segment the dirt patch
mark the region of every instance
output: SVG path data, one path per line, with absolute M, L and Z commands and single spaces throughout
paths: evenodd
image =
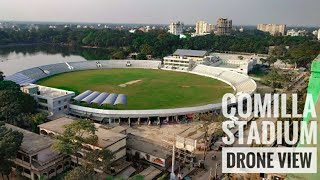
M 129 85 L 135 84 L 140 82 L 143 80 L 133 80 L 135 81 L 130 81 L 126 83 L 118 85 L 119 86 L 121 87 L 125 87 Z

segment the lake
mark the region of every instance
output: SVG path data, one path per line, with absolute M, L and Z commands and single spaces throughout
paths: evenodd
M 110 58 L 108 51 L 103 49 L 90 49 L 78 47 L 74 47 L 55 45 L 32 45 L 28 46 L 20 46 L 4 47 L 0 48 L 0 71 L 4 72 L 5 75 L 8 76 L 16 72 L 37 66 L 52 64 L 56 63 L 73 62 L 92 60 L 105 60 Z

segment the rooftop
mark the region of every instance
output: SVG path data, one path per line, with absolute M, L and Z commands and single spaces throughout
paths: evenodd
M 98 141 L 96 145 L 97 146 L 101 148 L 106 148 L 119 141 L 127 137 L 126 136 L 126 135 L 119 133 L 103 128 L 103 126 L 99 124 L 95 123 L 94 123 L 97 129 L 96 134 L 98 138 Z M 76 120 L 66 117 L 62 117 L 55 120 L 39 125 L 38 127 L 42 129 L 48 130 L 54 132 L 58 134 L 63 134 L 64 130 L 65 130 L 65 126 L 71 124 L 71 123 Z
M 32 154 L 36 153 L 51 146 L 53 142 L 51 139 L 40 135 L 26 130 L 20 128 L 9 124 L 5 124 L 5 127 L 22 133 L 24 137 L 23 136 L 23 141 L 21 145 L 20 149 L 26 153 L 31 155 Z
M 191 140 L 196 140 L 200 139 L 204 136 L 205 132 L 204 131 L 198 130 L 195 128 L 189 127 L 191 128 L 189 128 L 182 132 L 177 135 L 184 138 L 193 139 Z
M 207 53 L 207 51 L 197 50 L 191 50 L 181 49 L 177 49 L 174 53 L 173 55 L 181 56 L 185 56 L 200 57 L 204 57 Z
M 127 147 L 133 149 L 149 154 L 163 159 L 166 159 L 171 156 L 170 150 L 167 149 L 162 146 L 156 144 L 149 141 L 145 138 L 131 134 L 128 134 L 128 136 Z
M 211 53 L 210 56 L 213 56 L 222 60 L 231 60 L 236 61 L 234 60 L 247 62 L 253 59 L 259 59 L 258 55 L 252 54 L 244 54 L 240 53 L 236 54 L 226 53 Z
M 34 88 L 38 87 L 38 91 L 41 93 L 38 95 L 43 96 L 54 98 L 64 96 L 69 94 L 73 94 L 74 96 L 74 92 L 70 91 L 63 90 L 55 88 L 48 87 L 34 84 L 29 84 L 25 86 L 23 86 L 23 88 L 28 89 Z
M 144 177 L 144 180 L 151 180 L 155 178 L 159 175 L 160 175 L 162 171 L 152 166 L 149 167 L 138 174 Z

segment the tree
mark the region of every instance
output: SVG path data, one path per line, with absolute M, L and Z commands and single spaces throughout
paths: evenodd
M 23 134 L 20 132 L 14 131 L 11 129 L 6 128 L 3 123 L 1 123 L 0 128 L 0 172 L 3 180 L 6 175 L 8 180 L 9 179 L 9 175 L 11 172 L 13 164 L 12 159 L 14 159 L 21 145 L 23 138 Z
M 153 51 L 151 46 L 147 44 L 144 44 L 140 46 L 140 51 L 141 53 L 149 55 L 149 54 L 153 54 Z
M 89 168 L 78 166 L 80 167 L 75 167 L 73 170 L 69 171 L 65 177 L 64 176 L 64 180 L 98 180 L 98 179 L 97 175 L 96 175 L 94 170 Z
M 95 124 L 87 120 L 77 120 L 73 122 L 65 127 L 64 134 L 56 136 L 57 141 L 54 142 L 53 148 L 57 151 L 68 155 L 72 155 L 76 157 L 77 165 L 79 165 L 78 153 L 82 148 L 82 144 L 95 144 L 97 141 L 97 136 L 95 135 L 96 129 Z
M 14 82 L 12 81 L 1 81 L 1 74 L 0 77 L 0 90 L 7 90 L 20 91 L 20 86 Z
M 24 121 L 24 117 L 29 114 L 32 114 L 36 112 L 36 103 L 34 99 L 30 95 L 20 92 L 22 91 L 3 90 L 1 91 L 0 92 L 0 121 L 4 121 L 11 124 L 15 125 L 19 125 L 19 127 L 25 126 L 29 126 L 29 123 L 26 121 Z
M 3 81 L 5 76 L 4 75 L 4 74 L 1 70 L 0 73 L 0 81 Z
M 143 180 L 144 178 L 144 176 L 138 174 L 134 176 L 130 178 L 128 179 L 130 180 Z
M 87 162 L 86 166 L 93 169 L 95 168 L 100 169 L 107 174 L 110 169 L 110 166 L 112 161 L 115 157 L 113 153 L 109 150 L 108 149 L 104 149 L 102 150 L 94 150 L 86 154 L 85 159 Z
M 47 114 L 45 113 L 36 113 L 38 114 L 33 114 L 29 116 L 28 117 L 30 125 L 31 131 L 37 133 L 39 133 L 39 130 L 38 125 L 39 125 L 45 122 L 47 117 Z
M 205 132 L 204 138 L 205 144 L 203 156 L 203 160 L 205 160 L 206 157 L 209 144 L 209 142 L 208 141 L 210 136 L 215 135 L 221 135 L 222 127 L 222 122 L 223 122 L 225 118 L 221 115 L 215 115 L 212 113 L 209 113 L 205 114 L 200 114 L 199 117 L 200 121 L 204 121 L 203 128 Z
M 125 59 L 125 55 L 123 51 L 119 51 L 115 52 L 112 56 L 112 59 Z
M 147 59 L 147 55 L 143 53 L 140 53 L 138 54 L 136 59 L 141 60 L 146 60 Z

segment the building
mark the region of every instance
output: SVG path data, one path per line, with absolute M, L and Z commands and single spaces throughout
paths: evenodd
M 197 129 L 195 128 L 190 128 L 192 127 L 181 130 L 183 131 L 177 132 L 177 134 L 175 140 L 175 157 L 181 161 L 183 161 L 189 163 L 193 162 L 194 164 L 196 161 L 196 155 L 197 151 L 202 150 L 204 149 L 205 141 L 204 143 L 205 132 Z
M 168 67 L 169 68 L 183 68 L 187 69 L 192 67 L 193 63 L 199 62 L 204 60 L 205 56 L 207 55 L 207 51 L 195 50 L 189 50 L 179 49 L 175 51 L 172 56 L 168 56 L 164 57 L 164 65 Z
M 144 160 L 149 162 L 161 169 L 166 169 L 170 167 L 172 162 L 171 149 L 167 149 L 157 144 L 153 143 L 146 139 L 142 137 L 133 135 L 134 134 L 128 134 L 127 143 L 127 154 L 132 158 L 144 159 Z
M 48 113 L 49 116 L 60 114 L 67 113 L 69 109 L 69 103 L 71 99 L 75 96 L 74 92 L 48 87 L 34 84 L 29 84 L 21 86 L 21 89 L 23 92 L 28 94 L 34 97 L 34 98 L 37 102 L 38 106 L 38 110 Z
M 179 35 L 183 34 L 183 28 L 184 24 L 182 22 L 178 21 L 179 22 L 172 22 L 169 26 L 169 33 L 176 35 Z
M 319 35 L 318 34 L 318 30 L 314 30 L 313 32 L 312 30 L 312 34 L 315 36 Z
M 146 180 L 150 180 L 157 179 L 161 176 L 162 172 L 162 171 L 152 166 L 147 167 L 149 168 L 143 170 L 143 171 L 138 174 L 138 176 L 142 176 L 143 177 L 142 179 Z
M 244 32 L 244 28 L 242 26 L 239 30 L 239 32 Z
M 71 158 L 56 152 L 51 149 L 53 142 L 50 138 L 39 135 L 34 133 L 9 124 L 5 124 L 5 127 L 22 133 L 24 137 L 20 148 L 14 161 L 14 170 L 21 172 L 21 175 L 33 180 L 38 180 L 42 177 L 45 179 L 49 179 L 61 173 L 70 167 L 71 163 Z
M 212 53 L 207 58 L 203 64 L 223 68 L 232 71 L 247 75 L 253 68 L 257 63 L 260 57 L 256 55 L 252 54 L 237 54 L 219 53 Z
M 204 21 L 198 21 L 196 24 L 196 31 L 195 35 L 198 36 L 210 34 L 214 29 L 214 26 L 213 25 L 208 23 Z
M 284 24 L 258 24 L 257 27 L 257 29 L 261 31 L 270 33 L 272 35 L 285 35 L 286 25 Z
M 319 41 L 320 39 L 320 28 L 318 31 L 318 37 L 317 37 Z
M 307 35 L 307 31 L 305 30 L 299 30 L 297 31 L 293 29 L 287 31 L 287 36 L 306 36 Z
M 216 34 L 219 35 L 230 35 L 232 30 L 232 20 L 230 20 L 223 18 L 219 18 L 217 21 L 216 30 Z
M 83 144 L 83 149 L 80 153 L 79 151 L 78 157 L 83 157 L 87 151 L 107 149 L 111 151 L 114 155 L 115 158 L 111 161 L 114 163 L 119 160 L 124 158 L 126 155 L 126 135 L 122 133 L 119 131 L 123 132 L 123 130 L 114 130 L 107 129 L 103 126 L 100 124 L 95 123 L 95 125 L 97 129 L 96 134 L 98 138 L 97 143 L 95 144 Z M 64 133 L 65 127 L 66 125 L 71 124 L 74 120 L 68 117 L 61 117 L 61 118 L 42 124 L 38 126 L 40 129 L 40 134 L 43 135 L 47 136 L 51 136 L 51 137 L 58 134 L 60 135 Z M 73 163 L 76 163 L 76 160 L 73 156 L 72 159 Z M 95 171 L 99 172 L 99 170 Z M 81 159 L 80 162 L 81 164 Z

